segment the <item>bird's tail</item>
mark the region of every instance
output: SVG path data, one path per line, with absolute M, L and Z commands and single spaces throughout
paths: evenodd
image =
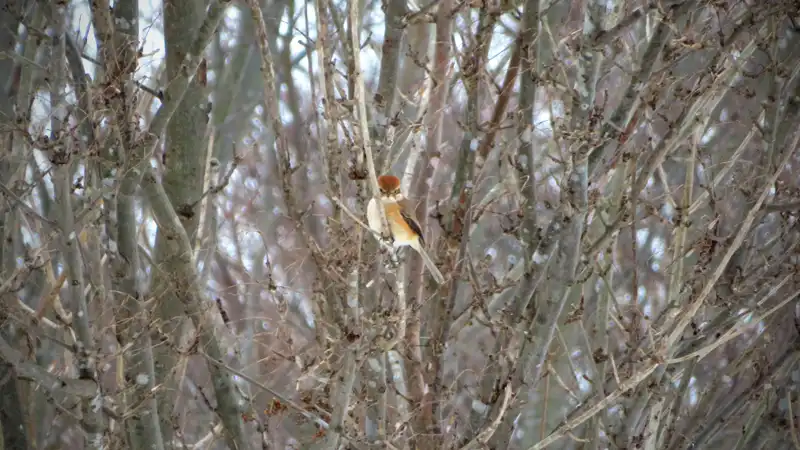
M 433 277 L 437 284 L 444 284 L 445 280 L 443 275 L 436 266 L 433 261 L 422 246 L 417 242 L 415 246 L 414 244 L 414 249 L 419 253 L 426 267 Z

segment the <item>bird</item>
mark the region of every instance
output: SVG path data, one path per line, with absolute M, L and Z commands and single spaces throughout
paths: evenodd
M 400 187 L 400 179 L 392 175 L 381 175 L 378 179 L 378 184 L 381 197 L 380 201 L 383 205 L 387 220 L 394 243 L 394 247 L 408 246 L 420 254 L 424 264 L 438 284 L 442 284 L 446 280 L 424 248 L 425 243 L 421 228 L 415 217 L 413 207 L 410 202 L 402 193 Z M 367 217 L 369 228 L 378 233 L 383 234 L 383 227 L 377 198 L 372 198 L 369 202 L 367 208 Z

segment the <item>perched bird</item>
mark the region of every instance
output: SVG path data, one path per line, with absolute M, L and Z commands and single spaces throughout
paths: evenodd
M 424 240 L 421 229 L 414 215 L 413 207 L 406 197 L 400 191 L 400 179 L 392 175 L 381 175 L 378 180 L 382 203 L 394 242 L 395 247 L 409 246 L 420 254 L 425 265 L 439 285 L 444 283 L 444 277 L 435 265 L 433 261 L 424 249 Z M 382 226 L 380 212 L 377 199 L 373 198 L 369 202 L 367 208 L 367 220 L 371 229 L 382 234 Z

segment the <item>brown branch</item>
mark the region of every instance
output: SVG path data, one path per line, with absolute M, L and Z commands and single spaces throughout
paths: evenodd
M 421 159 L 422 173 L 416 180 L 414 197 L 424 199 L 419 206 L 422 210 L 417 215 L 422 231 L 427 229 L 429 200 L 426 181 L 432 178 L 434 166 L 432 162 L 440 156 L 443 116 L 449 90 L 448 72 L 451 57 L 452 17 L 449 13 L 453 4 L 453 0 L 441 0 L 436 16 L 436 25 L 434 59 L 431 75 L 432 88 L 427 111 L 424 119 L 426 130 L 426 147 Z M 412 313 L 408 320 L 407 333 L 409 339 L 406 343 L 407 349 L 415 349 L 410 352 L 411 361 L 408 362 L 412 374 L 410 378 L 410 393 L 413 400 L 413 407 L 419 410 L 412 423 L 415 434 L 420 435 L 412 439 L 411 445 L 423 448 L 438 448 L 443 436 L 439 431 L 440 425 L 434 412 L 438 407 L 436 393 L 432 390 L 425 394 L 422 370 L 423 365 L 419 342 L 421 321 L 419 316 L 421 299 L 424 298 L 423 268 L 419 261 L 416 256 L 411 277 L 410 292 L 415 292 L 409 306 Z M 436 337 L 441 334 L 436 327 L 447 327 L 445 322 L 449 324 L 449 318 L 445 321 L 435 320 L 442 315 L 434 313 L 431 335 Z M 436 351 L 428 362 L 438 367 Z

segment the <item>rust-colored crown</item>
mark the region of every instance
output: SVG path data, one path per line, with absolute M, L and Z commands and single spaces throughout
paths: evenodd
M 399 190 L 401 182 L 399 178 L 395 176 L 391 175 L 383 175 L 378 178 L 378 184 L 381 191 L 387 193 L 393 192 Z

